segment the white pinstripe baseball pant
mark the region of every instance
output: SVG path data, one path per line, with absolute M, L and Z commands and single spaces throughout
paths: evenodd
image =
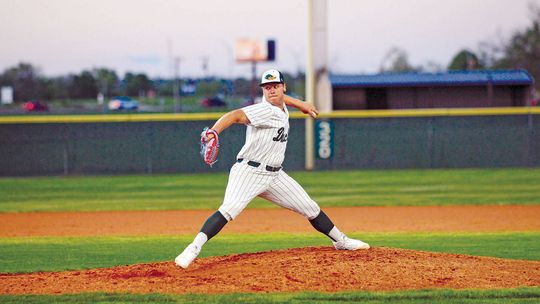
M 298 213 L 309 219 L 315 218 L 320 213 L 320 208 L 316 202 L 312 200 L 303 188 L 292 178 L 282 170 L 275 172 L 267 171 L 264 164 L 255 167 L 248 165 L 246 161 L 234 164 L 231 169 L 223 203 L 220 207 L 219 210 L 229 221 L 235 219 L 257 195 L 282 207 L 289 209 Z

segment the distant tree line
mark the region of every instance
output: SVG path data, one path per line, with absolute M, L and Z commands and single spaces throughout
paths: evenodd
M 105 68 L 98 68 L 91 70 L 85 70 L 78 74 L 71 74 L 66 76 L 52 77 L 47 77 L 43 76 L 38 68 L 28 63 L 23 62 L 13 67 L 6 69 L 0 76 L 0 85 L 13 87 L 15 101 L 24 101 L 34 99 L 59 100 L 97 98 L 99 92 L 106 97 L 120 94 L 124 95 L 137 96 L 146 92 L 154 87 L 153 82 L 144 74 L 140 74 L 126 73 L 123 79 L 120 79 L 115 71 Z
M 7 69 L 0 75 L 0 86 L 11 86 L 14 90 L 14 100 L 19 101 L 24 101 L 32 99 L 55 100 L 63 100 L 96 98 L 100 92 L 105 98 L 117 95 L 144 96 L 151 91 L 158 96 L 173 96 L 174 80 L 160 79 L 151 79 L 143 73 L 127 73 L 121 79 L 115 71 L 107 68 L 97 68 L 90 70 L 85 70 L 78 74 L 70 74 L 66 76 L 52 77 L 44 77 L 38 68 L 28 63 L 21 63 Z M 469 49 L 460 50 L 452 59 L 448 66 L 444 67 L 436 63 L 429 62 L 423 66 L 413 66 L 409 61 L 407 53 L 403 50 L 398 48 L 392 48 L 384 57 L 381 63 L 380 72 L 417 72 L 421 71 L 440 72 L 447 70 L 511 69 L 520 68 L 526 69 L 536 80 L 536 88 L 540 90 L 540 6 L 531 2 L 530 7 L 532 23 L 524 29 L 516 32 L 508 39 L 501 39 L 495 42 L 481 42 L 476 52 Z M 223 80 L 212 78 L 196 80 L 200 93 L 208 96 L 222 92 L 242 96 L 250 96 L 252 80 L 241 78 L 226 81 L 229 85 L 225 86 Z M 296 75 L 285 74 L 291 92 L 303 95 L 304 89 L 304 75 L 300 73 Z M 182 79 L 183 84 L 194 80 Z
M 531 15 L 531 24 L 524 29 L 518 31 L 512 34 L 509 39 L 498 37 L 498 41 L 486 41 L 480 42 L 477 52 L 469 49 L 460 50 L 452 59 L 446 68 L 435 63 L 430 62 L 423 66 L 414 66 L 409 61 L 408 54 L 403 50 L 399 48 L 392 48 L 384 57 L 381 63 L 380 72 L 441 72 L 447 70 L 472 70 L 495 69 L 526 69 L 536 80 L 536 89 L 540 91 L 540 6 L 532 2 L 529 5 L 529 11 Z
M 136 97 L 157 96 L 164 96 L 173 97 L 174 80 L 168 79 L 150 79 L 145 73 L 135 73 L 127 72 L 121 79 L 114 70 L 106 68 L 97 68 L 90 70 L 84 70 L 78 74 L 70 74 L 66 76 L 48 77 L 42 75 L 39 68 L 29 63 L 23 63 L 7 69 L 0 76 L 0 86 L 13 86 L 15 101 L 20 102 L 37 99 L 42 100 L 60 100 L 93 99 L 97 98 L 98 94 L 102 94 L 104 98 L 121 95 Z M 209 97 L 219 94 L 226 95 L 250 96 L 252 83 L 249 79 L 239 78 L 231 80 L 227 80 L 211 77 L 202 79 L 182 79 L 178 81 L 182 84 L 196 84 L 198 95 Z M 296 75 L 285 74 L 291 90 L 298 89 L 303 90 L 303 74 Z

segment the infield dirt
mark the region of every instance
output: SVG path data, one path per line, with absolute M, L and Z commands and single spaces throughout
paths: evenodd
M 379 247 L 358 251 L 337 251 L 330 247 L 309 247 L 284 250 L 197 259 L 187 270 L 176 267 L 172 261 L 87 270 L 22 274 L 0 274 L 0 294 L 59 294 L 89 292 L 173 293 L 283 292 L 304 291 L 319 291 L 328 292 L 360 290 L 377 291 L 440 288 L 463 289 L 467 288 L 484 289 L 540 286 L 540 261 L 525 261 Z M 540 206 L 445 206 L 441 207 L 382 207 L 328 208 L 324 209 L 344 231 L 367 232 L 400 231 L 404 232 L 443 231 L 540 231 Z M 212 210 L 193 211 L 84 212 L 44 213 L 0 213 L 0 237 L 41 236 L 149 235 L 195 234 Z M 290 211 L 279 209 L 252 209 L 246 211 L 236 220 L 225 227 L 224 233 L 309 232 L 314 232 L 308 221 Z
M 324 208 L 324 210 L 342 231 L 369 232 L 485 232 L 508 231 L 540 231 L 540 205 L 471 206 L 441 206 L 365 207 L 354 207 Z M 0 213 L 0 237 L 43 236 L 80 236 L 135 235 L 164 235 L 195 234 L 207 218 L 215 210 L 184 210 L 180 211 L 115 211 L 93 212 L 46 212 L 24 213 Z M 225 226 L 222 233 L 255 233 L 288 232 L 293 233 L 314 232 L 313 227 L 303 217 L 290 211 L 279 208 L 280 209 L 245 209 L 237 219 Z

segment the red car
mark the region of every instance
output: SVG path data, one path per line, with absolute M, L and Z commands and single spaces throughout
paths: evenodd
M 24 109 L 29 112 L 34 111 L 48 111 L 48 106 L 45 102 L 37 101 L 27 101 L 23 106 Z
M 206 98 L 201 100 L 200 105 L 204 107 L 222 107 L 226 106 L 226 102 L 224 101 L 220 98 L 216 96 L 214 97 Z

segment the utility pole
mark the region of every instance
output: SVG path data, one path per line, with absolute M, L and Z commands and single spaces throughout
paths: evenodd
M 177 113 L 181 112 L 180 95 L 180 89 L 179 70 L 181 58 L 177 56 L 175 57 L 174 58 L 174 77 L 173 90 L 174 102 L 175 106 L 174 108 L 174 112 Z
M 315 78 L 314 55 L 314 3 L 315 0 L 308 0 L 308 40 L 307 49 L 306 80 L 306 103 L 315 104 Z M 305 121 L 305 140 L 306 144 L 305 153 L 305 170 L 313 170 L 315 166 L 314 137 L 314 123 L 312 117 L 307 117 Z
M 208 78 L 208 66 L 209 58 L 210 57 L 206 56 L 202 58 L 202 64 L 203 76 L 204 78 Z
M 327 48 L 327 0 L 308 0 L 308 46 L 306 70 L 306 102 L 316 105 L 321 112 L 332 111 L 331 92 L 331 86 L 328 79 Z M 314 122 L 311 117 L 306 117 L 306 145 L 305 166 L 306 170 L 313 170 L 315 167 L 315 145 Z

